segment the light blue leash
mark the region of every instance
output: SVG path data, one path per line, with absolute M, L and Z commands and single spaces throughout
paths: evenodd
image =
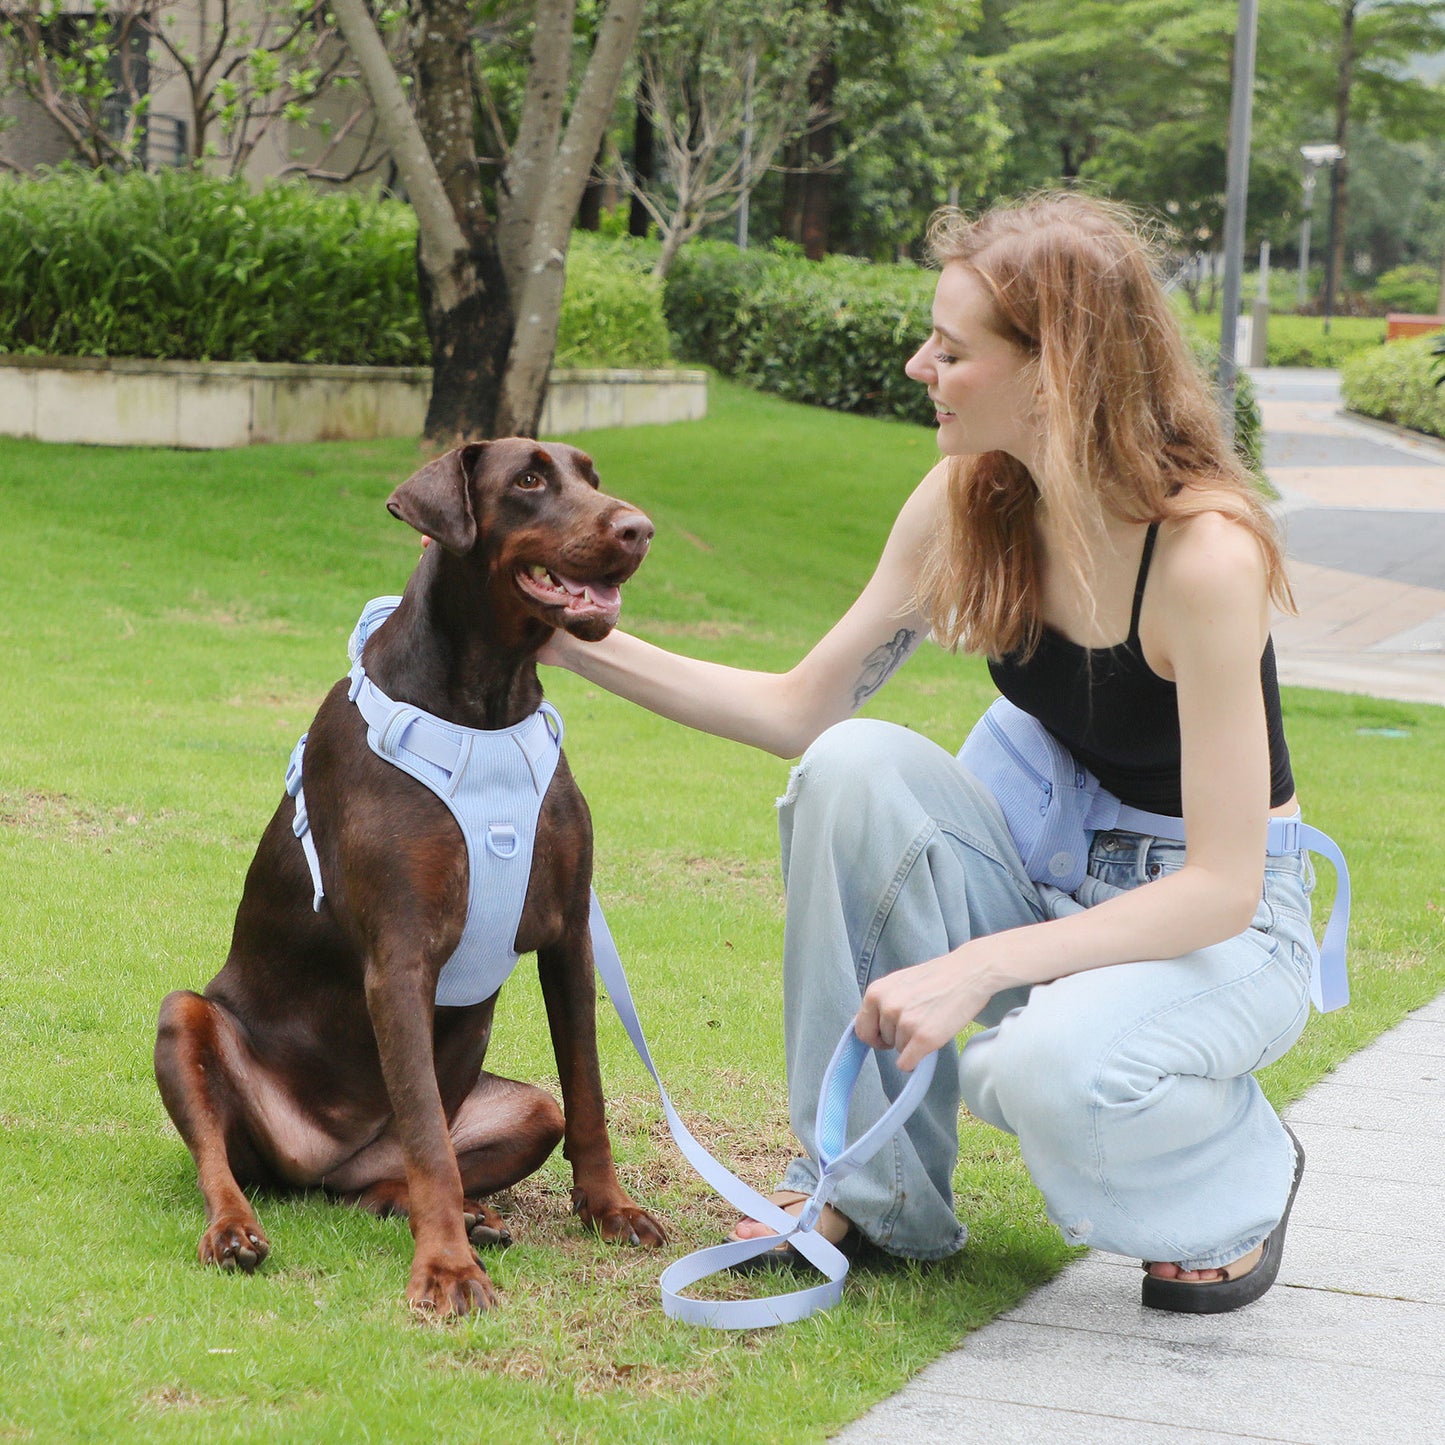
M 723 1329 L 751 1329 L 796 1322 L 839 1302 L 850 1261 L 814 1228 L 836 1185 L 858 1170 L 899 1129 L 920 1103 L 933 1077 L 937 1054 L 928 1054 L 910 1074 L 903 1090 L 876 1122 L 853 1144 L 846 1143 L 848 1106 L 869 1050 L 849 1024 L 838 1044 L 824 1076 L 816 1119 L 820 1174 L 818 1185 L 798 1216 L 791 1215 L 732 1174 L 697 1142 L 675 1111 L 649 1052 L 620 958 L 594 890 L 591 901 L 590 930 L 596 969 L 636 1050 L 657 1085 L 667 1122 L 679 1149 L 702 1178 L 731 1205 L 776 1230 L 776 1234 L 702 1248 L 667 1267 L 659 1280 L 664 1314 L 685 1323 Z M 826 1277 L 822 1283 L 782 1295 L 752 1300 L 709 1301 L 685 1296 L 681 1291 L 709 1276 L 762 1255 L 785 1241 Z

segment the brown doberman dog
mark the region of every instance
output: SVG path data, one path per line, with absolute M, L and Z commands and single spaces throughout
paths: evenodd
M 305 795 L 326 896 L 318 912 L 304 851 L 293 832 L 294 800 L 285 796 L 264 834 L 246 878 L 227 962 L 202 994 L 177 990 L 162 1002 L 154 1065 L 163 1101 L 196 1162 L 208 1222 L 197 1249 L 202 1262 L 252 1272 L 270 1247 L 242 1184 L 320 1188 L 378 1214 L 406 1214 L 416 1243 L 407 1297 L 415 1309 L 446 1316 L 493 1305 L 497 1295 L 472 1245 L 510 1242 L 500 1216 L 479 1201 L 534 1172 L 561 1140 L 573 1170 L 573 1210 L 606 1239 L 655 1246 L 665 1241 L 663 1227 L 626 1195 L 617 1176 L 606 1126 L 596 1044 L 593 963 L 588 924 L 592 850 L 591 817 L 562 757 L 543 799 L 515 951 L 536 954 L 565 1110 L 542 1089 L 483 1071 L 496 996 L 467 1007 L 437 1007 L 437 979 L 460 939 L 468 911 L 469 859 L 460 828 L 441 798 L 368 747 L 367 726 L 341 680 L 323 701 L 305 743 Z M 365 642 L 365 674 L 391 698 L 470 729 L 505 730 L 532 716 L 543 700 L 534 657 L 553 628 L 596 641 L 616 624 L 620 588 L 645 557 L 654 529 L 643 512 L 601 493 L 591 458 L 571 447 L 510 438 L 458 448 L 424 467 L 393 492 L 387 508 L 437 544 L 427 547 L 393 615 Z

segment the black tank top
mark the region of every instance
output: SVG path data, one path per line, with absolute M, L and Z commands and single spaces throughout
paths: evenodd
M 1017 653 L 987 664 L 1000 693 L 1035 717 L 1117 796 L 1131 806 L 1170 816 L 1182 817 L 1180 736 L 1176 686 L 1149 669 L 1139 637 L 1140 611 L 1158 529 L 1158 523 L 1149 525 L 1135 588 L 1129 634 L 1126 642 L 1107 648 L 1083 648 L 1045 625 L 1037 649 L 1025 663 Z M 1271 763 L 1271 808 L 1288 801 L 1295 791 L 1283 729 L 1273 639 L 1266 641 L 1260 667 Z

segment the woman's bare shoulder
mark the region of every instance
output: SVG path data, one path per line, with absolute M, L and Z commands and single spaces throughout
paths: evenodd
M 1258 537 L 1248 524 L 1222 510 L 1207 510 L 1171 519 L 1161 525 L 1158 564 L 1169 593 L 1187 598 L 1235 591 L 1240 588 L 1263 589 L 1267 584 L 1268 564 Z

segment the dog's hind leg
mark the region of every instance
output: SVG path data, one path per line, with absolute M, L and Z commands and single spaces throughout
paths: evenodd
M 565 1132 L 562 1112 L 550 1095 L 537 1087 L 485 1072 L 452 1119 L 450 1133 L 464 1190 L 463 1211 L 470 1241 L 477 1247 L 504 1247 L 513 1241 L 501 1214 L 483 1202 L 485 1197 L 508 1188 L 534 1172 L 553 1151 Z M 367 1186 L 339 1191 L 350 1203 L 383 1217 L 409 1215 L 409 1196 L 400 1148 L 390 1130 L 347 1166 L 347 1173 L 381 1171 L 385 1176 Z
M 270 1245 L 257 1217 L 235 1176 L 235 1164 L 251 1152 L 244 1136 L 241 1108 L 231 1075 L 231 1048 L 235 1026 L 218 1005 L 191 991 L 175 991 L 166 997 L 161 1006 L 155 1050 L 155 1072 L 163 1102 L 195 1161 L 206 1210 L 206 1228 L 198 1243 L 199 1260 L 225 1269 L 252 1272 L 269 1253 Z

